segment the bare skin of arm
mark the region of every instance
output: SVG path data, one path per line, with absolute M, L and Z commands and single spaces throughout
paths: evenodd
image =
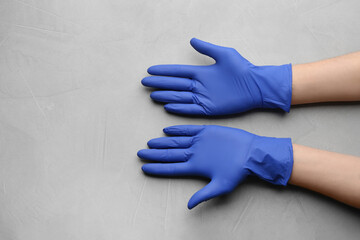
M 294 164 L 292 174 L 289 183 L 295 185 L 315 191 L 357 208 L 360 208 L 360 158 L 356 157 L 312 148 L 294 144 Z M 293 84 L 292 105 L 321 102 L 360 101 L 360 52 L 353 53 L 333 58 L 311 63 L 293 65 Z
M 292 174 L 289 181 L 290 184 L 302 187 L 322 194 L 357 208 L 360 208 L 360 158 L 358 157 L 331 152 L 321 150 L 295 144 L 293 144 L 294 156 L 294 164 Z
M 301 104 L 321 102 L 359 101 L 360 101 L 360 52 L 353 53 L 312 63 L 293 65 L 292 69 L 293 71 L 293 82 L 292 105 Z

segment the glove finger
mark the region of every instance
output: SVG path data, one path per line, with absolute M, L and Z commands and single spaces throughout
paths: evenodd
M 190 165 L 186 162 L 187 163 L 167 163 L 169 164 L 161 163 L 152 163 L 143 165 L 142 168 L 143 171 L 148 174 L 163 176 L 187 176 L 192 174 Z
M 184 162 L 188 160 L 190 155 L 189 154 L 187 149 L 143 149 L 139 151 L 138 151 L 137 155 L 142 159 L 159 162 Z
M 141 81 L 144 86 L 162 89 L 166 89 L 182 91 L 191 91 L 193 87 L 193 80 L 186 78 L 169 77 L 161 76 L 149 76 L 151 77 L 146 77 Z
M 194 95 L 192 92 L 180 91 L 155 91 L 151 93 L 150 96 L 153 100 L 161 102 L 166 102 L 166 103 L 170 102 L 175 103 L 194 103 Z
M 192 38 L 190 42 L 190 43 L 195 50 L 202 54 L 204 54 L 216 60 L 219 60 L 221 57 L 222 56 L 224 47 L 223 47 L 216 45 L 200 40 L 196 38 Z
M 171 104 L 172 103 L 164 105 L 166 106 L 163 107 L 169 112 L 181 114 L 198 115 L 207 115 L 206 112 L 203 107 L 197 104 L 177 104 L 179 103 Z
M 175 125 L 177 126 L 172 126 L 164 128 L 163 130 L 167 135 L 184 136 L 193 136 L 199 133 L 204 129 L 204 125 Z
M 149 74 L 154 75 L 166 76 L 183 77 L 191 78 L 193 77 L 200 66 L 184 65 L 154 65 L 156 66 L 152 66 L 147 70 Z
M 152 139 L 147 143 L 150 148 L 187 148 L 191 146 L 192 144 L 193 138 L 191 137 L 160 137 L 162 138 L 158 138 Z
M 203 188 L 194 194 L 190 199 L 188 203 L 188 208 L 191 209 L 198 205 L 200 203 L 206 201 L 210 199 L 224 194 L 229 193 L 232 189 L 225 187 L 217 181 L 215 180 L 211 180 L 209 184 L 208 184 Z

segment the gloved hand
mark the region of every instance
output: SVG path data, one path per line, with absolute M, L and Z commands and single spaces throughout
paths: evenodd
M 151 98 L 156 101 L 167 103 L 164 108 L 170 112 L 182 114 L 207 115 L 221 115 L 239 113 L 255 108 L 280 108 L 289 113 L 291 103 L 292 89 L 292 71 L 291 64 L 276 66 L 256 66 L 252 64 L 244 58 L 234 49 L 215 45 L 193 38 L 190 42 L 194 49 L 201 53 L 213 58 L 217 63 L 207 66 L 173 65 L 161 65 L 153 66 L 148 69 L 148 73 L 155 76 L 145 77 L 142 81 L 142 85 L 167 90 L 165 91 L 155 91 L 151 93 Z
M 285 138 L 279 138 L 261 137 L 239 129 L 209 125 L 182 125 L 164 128 L 163 132 L 174 137 L 163 137 L 150 140 L 147 145 L 152 149 L 143 149 L 138 152 L 138 156 L 143 159 L 161 163 L 150 163 L 143 165 L 142 170 L 148 174 L 166 176 L 199 176 L 211 179 L 210 183 L 192 196 L 188 204 L 188 208 L 191 209 L 200 203 L 220 195 L 225 194 L 230 192 L 249 175 L 255 175 L 271 183 L 279 185 L 286 185 L 291 175 L 293 163 L 293 156 L 291 139 Z

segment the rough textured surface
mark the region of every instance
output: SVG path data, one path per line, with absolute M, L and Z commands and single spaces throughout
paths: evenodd
M 187 42 L 194 36 L 207 41 L 235 48 L 256 65 L 309 62 L 360 50 L 360 0 L 342 1 L 328 0 L 228 1 L 210 0 L 193 1 L 99 0 L 0 0 L 0 240 L 18 240 L 173 239 L 360 239 L 360 213 L 354 209 L 317 194 L 294 187 L 280 188 L 251 178 L 229 196 L 210 201 L 189 212 L 186 207 L 189 197 L 206 183 L 200 180 L 151 178 L 144 176 L 140 169 L 141 163 L 135 154 L 138 149 L 145 147 L 148 139 L 162 135 L 162 127 L 177 124 L 216 124 L 241 128 L 264 136 L 292 137 L 295 143 L 360 156 L 360 104 L 330 104 L 293 107 L 290 114 L 274 111 L 255 111 L 227 118 L 206 119 L 177 116 L 165 113 L 161 105 L 149 101 L 149 91 L 139 84 L 150 65 L 164 63 L 209 64 L 211 60 L 194 52 Z

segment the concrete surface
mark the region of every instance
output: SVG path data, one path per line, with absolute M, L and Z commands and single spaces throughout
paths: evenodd
M 142 164 L 136 156 L 137 150 L 146 147 L 146 140 L 161 136 L 163 127 L 176 124 L 216 124 L 241 128 L 262 135 L 284 137 L 292 137 L 295 143 L 360 156 L 360 104 L 324 104 L 294 107 L 289 114 L 273 111 L 255 111 L 227 118 L 206 119 L 190 118 L 167 114 L 160 105 L 149 100 L 150 91 L 140 86 L 140 81 L 146 74 L 147 66 L 164 63 L 209 64 L 213 61 L 193 51 L 188 42 L 193 37 L 235 48 L 255 64 L 276 64 L 309 62 L 360 50 L 360 0 L 248 1 L 180 0 L 176 1 L 116 0 L 0 0 L 0 240 L 31 240 L 186 239 L 360 239 L 360 211 L 314 193 L 294 187 L 280 188 L 251 178 L 229 196 L 210 201 L 190 211 L 186 208 L 187 201 L 194 192 L 207 183 L 199 180 L 144 177 L 140 169 Z

